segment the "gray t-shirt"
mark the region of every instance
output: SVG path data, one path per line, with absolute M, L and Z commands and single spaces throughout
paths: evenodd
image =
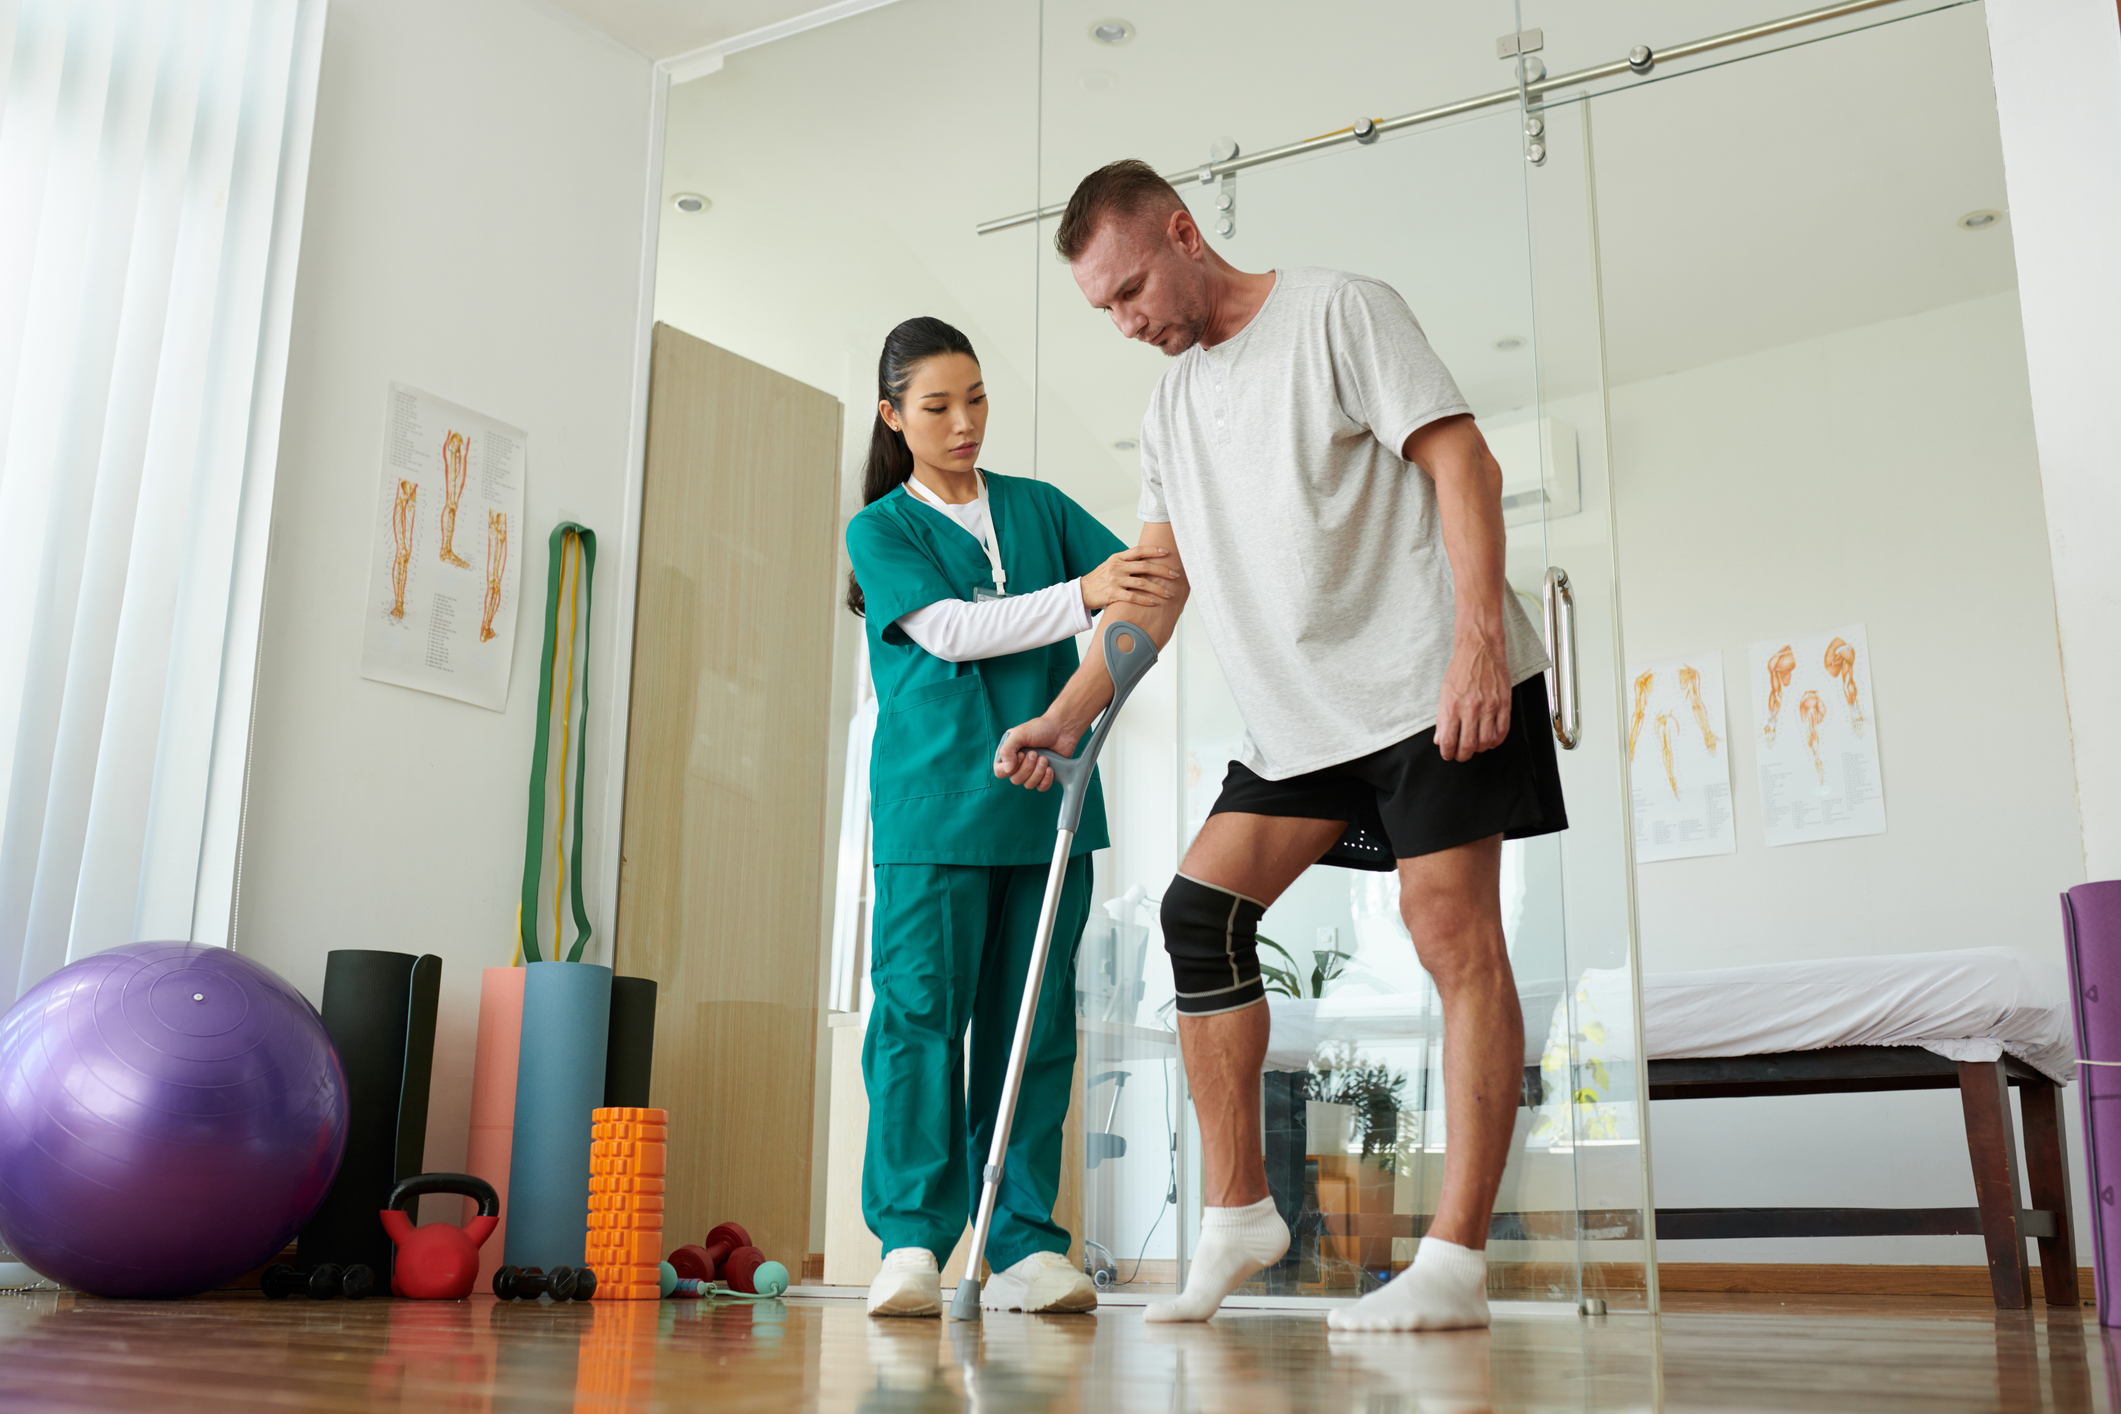
M 1453 586 L 1432 479 L 1398 455 L 1410 434 L 1435 420 L 1470 411 L 1403 299 L 1379 280 L 1322 269 L 1282 270 L 1262 309 L 1234 339 L 1181 354 L 1158 382 L 1143 423 L 1141 521 L 1170 523 L 1200 613 L 1248 732 L 1240 759 L 1264 779 L 1281 779 L 1359 758 L 1434 726 L 1454 642 Z M 1547 656 L 1516 595 L 1505 591 L 1503 608 L 1512 685 L 1544 671 Z

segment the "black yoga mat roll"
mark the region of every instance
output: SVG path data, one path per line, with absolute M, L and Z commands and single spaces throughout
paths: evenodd
M 607 1107 L 649 1107 L 657 991 L 657 983 L 652 979 L 633 977 L 613 977 L 603 1105 Z
M 441 966 L 441 958 L 375 950 L 334 950 L 328 954 L 321 1013 L 346 1075 L 349 1113 L 347 1146 L 339 1172 L 324 1201 L 298 1240 L 298 1262 L 305 1268 L 324 1263 L 369 1265 L 387 1291 L 393 1250 L 377 1216 L 398 1179 L 422 1172 Z

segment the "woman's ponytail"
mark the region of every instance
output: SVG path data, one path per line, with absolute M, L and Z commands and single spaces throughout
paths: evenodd
M 898 324 L 885 339 L 878 370 L 878 402 L 887 402 L 903 416 L 905 395 L 917 366 L 927 359 L 952 352 L 978 360 L 973 348 L 961 331 L 933 317 L 916 317 Z M 885 422 L 880 406 L 874 417 L 863 477 L 863 505 L 871 505 L 910 479 L 914 461 L 903 434 Z M 849 571 L 846 606 L 858 616 L 865 614 L 865 598 L 853 571 Z

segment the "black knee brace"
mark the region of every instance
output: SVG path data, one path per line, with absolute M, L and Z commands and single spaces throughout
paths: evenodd
M 1265 1000 L 1255 933 L 1265 907 L 1254 900 L 1177 874 L 1164 894 L 1160 915 L 1165 947 L 1171 959 L 1177 995 L 1176 1008 L 1183 1015 L 1202 1016 L 1240 1009 Z

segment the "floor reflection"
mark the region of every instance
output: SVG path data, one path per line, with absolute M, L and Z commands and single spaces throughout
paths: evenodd
M 1230 1414 L 1468 1414 L 1488 1410 L 2111 1411 L 2121 1407 L 2121 1343 L 2086 1312 L 2000 1313 L 1970 1302 L 1697 1298 L 1660 1318 L 1504 1318 L 1492 1332 L 1402 1337 L 1333 1335 L 1312 1312 L 1234 1312 L 1206 1326 L 1145 1326 L 1138 1308 L 1109 1308 L 1093 1318 L 991 1314 L 980 1324 L 867 1319 L 856 1302 L 693 1303 L 276 1302 L 235 1294 L 178 1303 L 108 1302 L 69 1296 L 0 1297 L 0 1409 L 476 1411 L 480 1414 L 613 1410 L 856 1411 L 860 1414 L 1060 1414 L 1070 1411 Z

